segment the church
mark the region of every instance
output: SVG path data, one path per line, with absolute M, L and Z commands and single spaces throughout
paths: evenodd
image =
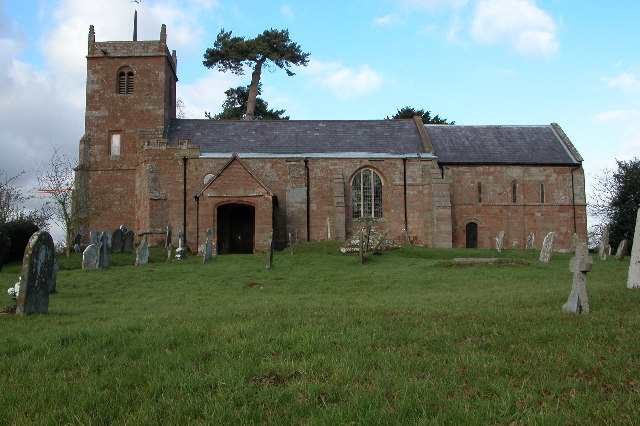
M 586 241 L 586 202 L 582 158 L 559 125 L 500 126 L 424 125 L 419 118 L 403 120 L 341 120 L 225 121 L 176 118 L 177 55 L 168 50 L 166 28 L 163 24 L 157 41 L 96 41 L 93 25 L 89 29 L 87 63 L 85 135 L 80 140 L 75 197 L 82 233 L 87 239 L 89 230 L 112 231 L 122 225 L 135 231 L 138 241 L 146 236 L 151 244 L 162 244 L 168 224 L 176 231 L 183 230 L 188 248 L 194 252 L 204 243 L 209 228 L 218 254 L 265 252 L 272 231 L 275 247 L 283 248 L 291 241 L 343 241 L 357 232 L 360 218 L 375 217 L 381 230 L 398 242 L 438 248 L 492 248 L 497 234 L 504 230 L 508 247 L 523 249 L 530 233 L 535 234 L 535 248 L 540 249 L 544 235 L 554 230 L 556 250 L 570 250 L 573 233 Z

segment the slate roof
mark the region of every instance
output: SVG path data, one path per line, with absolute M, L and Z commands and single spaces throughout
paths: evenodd
M 274 121 L 258 120 L 252 121 L 198 120 L 186 119 L 171 120 L 167 135 L 170 145 L 176 145 L 180 139 L 189 139 L 191 144 L 199 145 L 201 154 L 234 152 L 238 153 L 289 154 L 318 153 L 373 153 L 397 155 L 422 153 L 424 150 L 419 132 L 414 120 L 365 120 L 319 121 L 278 120 Z
M 539 126 L 471 126 L 449 125 L 424 125 L 427 133 L 440 163 L 459 164 L 519 164 L 552 165 L 579 165 L 580 163 L 571 153 L 553 127 L 549 125 Z

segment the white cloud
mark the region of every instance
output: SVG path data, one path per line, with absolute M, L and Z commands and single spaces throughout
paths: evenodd
M 625 73 L 611 79 L 604 78 L 604 80 L 610 88 L 620 89 L 628 93 L 640 93 L 640 78 L 636 74 L 628 73 Z
M 640 110 L 634 109 L 628 109 L 624 110 L 616 110 L 603 112 L 595 116 L 595 120 L 600 122 L 617 125 L 622 131 L 622 145 L 623 151 L 622 155 L 615 157 L 621 159 L 629 159 L 636 156 L 640 149 Z M 615 141 L 605 141 L 610 144 Z
M 459 8 L 464 7 L 468 2 L 468 0 L 398 0 L 397 2 L 400 9 L 408 11 L 423 10 L 433 11 L 442 9 Z
M 520 53 L 528 55 L 547 57 L 557 52 L 559 45 L 556 36 L 557 29 L 554 20 L 545 12 L 538 8 L 534 0 L 480 0 L 476 6 L 470 32 L 473 39 L 477 42 L 483 44 L 506 43 Z
M 378 25 L 382 26 L 391 25 L 397 25 L 402 23 L 402 20 L 398 14 L 392 13 L 380 18 L 374 18 L 373 22 L 373 25 Z
M 349 68 L 343 65 L 339 62 L 331 62 L 325 63 L 317 61 L 310 61 L 309 65 L 305 68 L 301 70 L 301 74 L 309 75 L 314 83 L 321 87 L 327 88 L 339 99 L 346 100 L 356 98 L 376 90 L 381 86 L 383 79 L 380 74 L 373 70 L 367 65 L 363 65 L 357 68 Z
M 212 69 L 205 77 L 197 80 L 191 84 L 182 84 L 178 83 L 177 90 L 177 96 L 184 101 L 184 108 L 185 118 L 203 119 L 205 110 L 213 115 L 222 110 L 222 104 L 226 99 L 224 92 L 230 88 L 248 84 L 245 77 L 227 73 L 222 73 Z
M 282 5 L 280 10 L 282 14 L 283 15 L 288 18 L 293 18 L 294 16 L 293 10 L 292 9 L 290 5 L 284 4 L 286 5 Z

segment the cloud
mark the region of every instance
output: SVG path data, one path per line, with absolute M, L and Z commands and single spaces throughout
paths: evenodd
M 621 89 L 627 93 L 640 93 L 640 78 L 635 74 L 629 73 L 625 73 L 611 79 L 603 78 L 609 87 L 617 89 Z
M 387 25 L 397 25 L 402 23 L 402 20 L 398 14 L 392 13 L 380 18 L 374 18 L 373 22 L 371 23 L 374 25 L 386 26 Z
M 286 5 L 282 5 L 280 10 L 283 16 L 287 17 L 288 18 L 293 18 L 294 16 L 293 10 L 292 9 L 290 5 L 284 4 Z
M 463 7 L 468 3 L 468 0 L 397 0 L 398 6 L 401 10 L 408 11 L 424 10 L 431 11 L 454 8 L 455 9 Z
M 311 77 L 312 81 L 319 86 L 329 89 L 337 98 L 344 100 L 356 98 L 376 90 L 381 86 L 383 79 L 380 74 L 373 70 L 367 65 L 362 65 L 357 68 L 349 68 L 343 65 L 339 62 L 329 62 L 325 63 L 317 61 L 310 61 L 309 65 L 305 68 L 301 70 L 301 74 L 305 74 Z
M 247 84 L 246 77 L 227 73 L 222 73 L 212 69 L 205 77 L 197 80 L 191 84 L 182 84 L 178 83 L 177 90 L 177 97 L 181 99 L 184 103 L 184 108 L 185 118 L 203 119 L 205 110 L 213 115 L 222 110 L 222 104 L 226 99 L 225 90 Z
M 503 43 L 509 45 L 520 53 L 528 55 L 547 57 L 557 52 L 559 44 L 556 38 L 556 25 L 552 18 L 545 12 L 537 7 L 534 0 L 480 0 L 476 5 L 470 30 L 470 34 L 476 42 L 483 44 Z

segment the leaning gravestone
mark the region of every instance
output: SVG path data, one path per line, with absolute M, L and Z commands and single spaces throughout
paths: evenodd
M 568 299 L 562 308 L 564 312 L 581 313 L 589 313 L 589 302 L 586 287 L 586 273 L 590 271 L 594 260 L 588 255 L 588 248 L 586 243 L 578 243 L 576 249 L 575 256 L 571 259 L 569 268 L 573 275 L 573 279 L 571 291 Z
M 206 241 L 204 247 L 204 251 L 203 262 L 207 262 L 211 260 L 213 256 L 212 249 L 212 233 L 211 229 L 207 229 L 206 236 Z
M 149 260 L 149 247 L 146 234 L 137 249 L 136 254 L 136 259 L 135 264 L 138 265 L 147 264 Z
M 545 237 L 543 241 L 542 249 L 539 258 L 540 262 L 546 263 L 550 261 L 553 249 L 553 244 L 555 233 L 550 231 Z
M 124 236 L 122 230 L 119 228 L 112 233 L 111 242 L 111 249 L 113 253 L 121 253 L 123 250 L 124 240 Z M 107 243 L 105 241 L 105 247 Z
M 16 314 L 20 315 L 39 314 L 48 313 L 49 297 L 53 274 L 55 253 L 53 240 L 50 234 L 46 231 L 39 231 L 33 234 L 25 250 L 22 271 L 20 279 L 21 285 L 16 307 Z
M 1 273 L 2 269 L 4 262 L 5 262 L 8 255 L 10 246 L 11 244 L 11 240 L 5 234 L 1 233 L 0 234 L 0 271 Z
M 91 244 L 83 251 L 82 269 L 98 269 L 99 251 L 99 244 Z
M 628 280 L 627 287 L 630 289 L 640 288 L 640 208 L 637 214 L 635 230 L 634 235 L 634 243 L 632 247 L 630 264 L 628 274 Z
M 616 261 L 623 261 L 627 253 L 628 247 L 628 243 L 626 239 L 623 239 L 618 246 L 615 256 Z
M 609 231 L 605 229 L 602 233 L 598 247 L 598 251 L 599 259 L 603 261 L 607 259 L 608 250 L 609 238 Z
M 100 241 L 98 261 L 98 268 L 104 270 L 110 269 L 110 264 L 108 244 L 108 236 L 106 232 L 102 232 L 100 237 Z
M 125 253 L 132 253 L 133 251 L 133 244 L 135 236 L 134 232 L 132 231 L 126 231 L 123 236 L 123 245 L 122 252 Z
M 531 250 L 535 249 L 534 245 L 535 239 L 535 234 L 532 232 L 531 231 L 528 235 L 526 243 L 526 248 L 527 250 Z

